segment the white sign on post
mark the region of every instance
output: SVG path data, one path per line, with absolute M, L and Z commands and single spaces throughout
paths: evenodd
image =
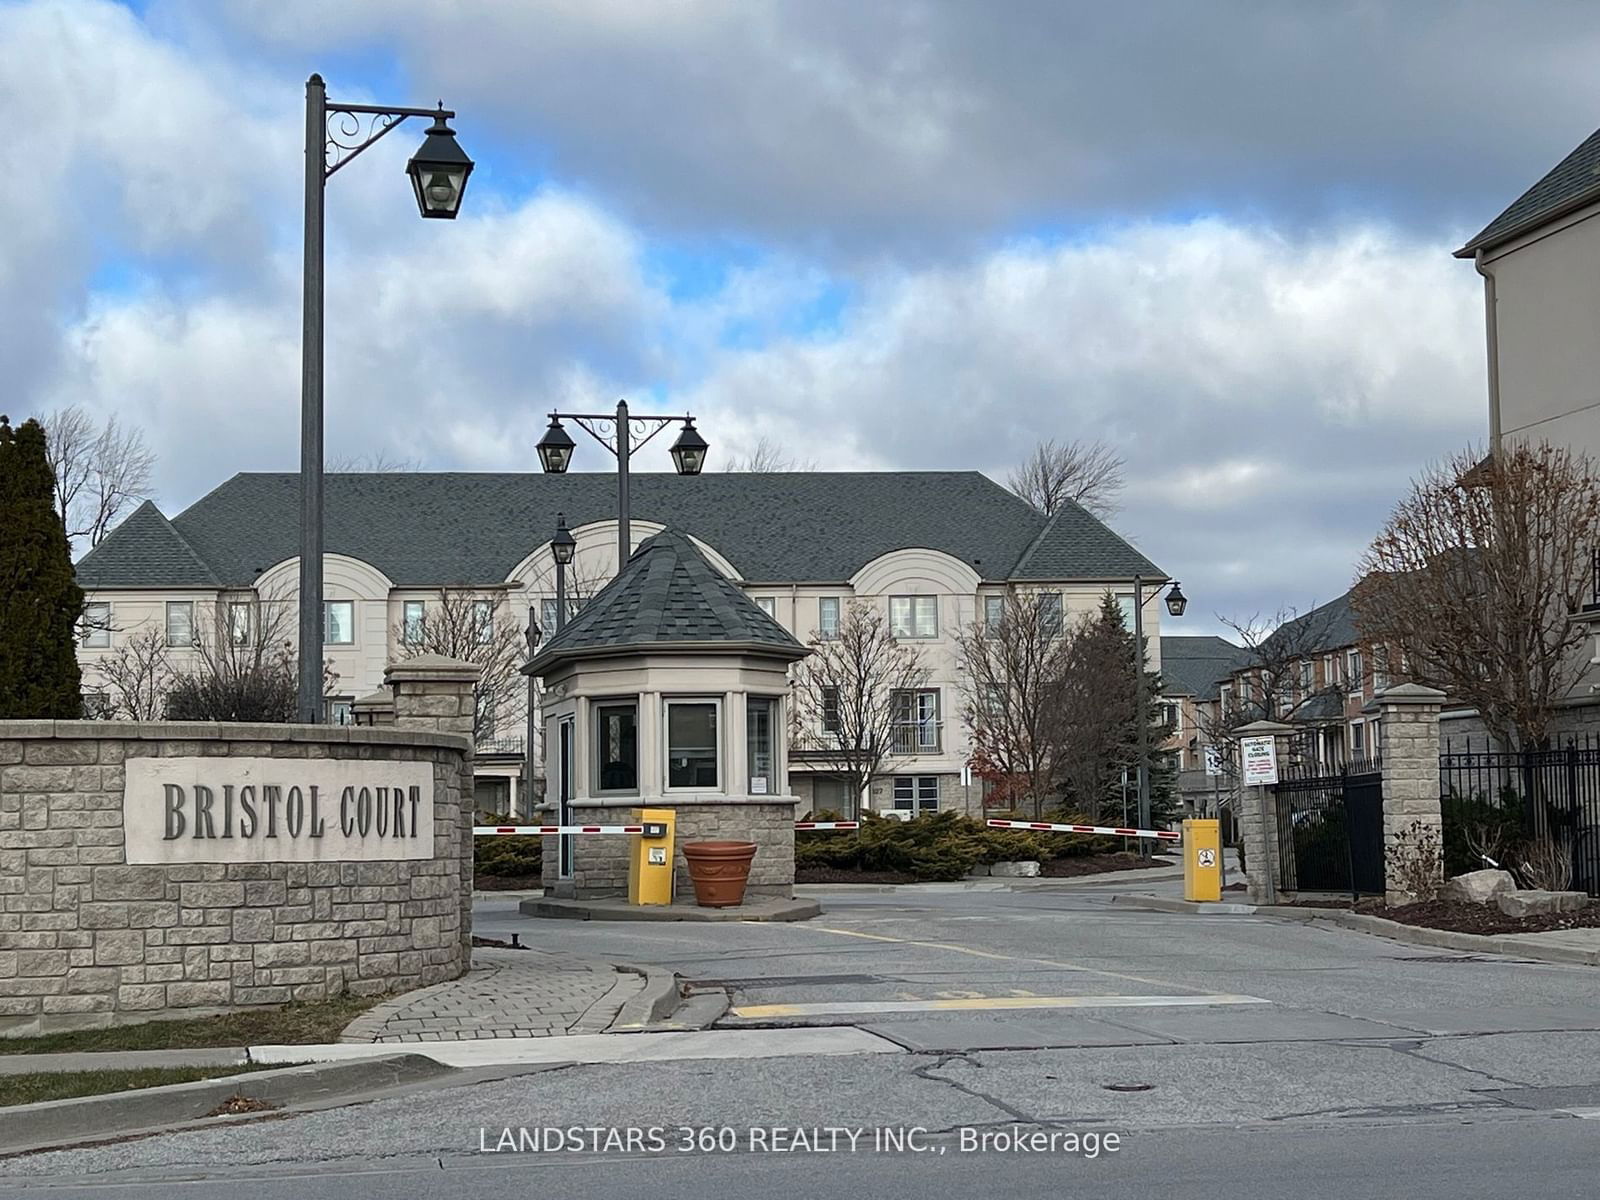
M 1275 738 L 1271 735 L 1262 737 L 1250 737 L 1241 739 L 1242 781 L 1244 785 L 1272 785 L 1278 783 L 1278 775 L 1275 750 Z
M 1216 777 L 1223 774 L 1223 761 L 1220 748 L 1214 745 L 1209 745 L 1204 748 L 1205 775 Z

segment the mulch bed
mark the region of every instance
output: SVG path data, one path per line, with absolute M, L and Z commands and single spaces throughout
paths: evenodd
M 1070 856 L 1041 863 L 1040 876 L 1054 878 L 1068 878 L 1148 867 L 1173 865 L 1171 859 L 1157 856 L 1148 862 L 1141 860 L 1136 854 L 1114 853 Z M 889 871 L 864 871 L 826 867 L 809 867 L 797 869 L 795 883 L 812 884 L 853 883 L 864 884 L 907 884 L 921 882 L 909 873 Z
M 1493 905 L 1480 905 L 1458 900 L 1438 900 L 1391 907 L 1376 898 L 1353 904 L 1347 900 L 1300 900 L 1299 906 L 1340 909 L 1357 912 L 1415 926 L 1483 935 L 1545 932 L 1569 929 L 1600 927 L 1600 904 L 1591 903 L 1579 912 L 1540 915 L 1518 918 L 1509 917 Z

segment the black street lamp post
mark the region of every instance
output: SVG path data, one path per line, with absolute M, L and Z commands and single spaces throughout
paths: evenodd
M 315 73 L 307 80 L 306 97 L 300 508 L 298 718 L 305 723 L 320 723 L 323 703 L 323 533 L 324 215 L 326 180 L 410 116 L 433 119 L 422 145 L 406 165 L 422 218 L 454 219 L 474 164 L 461 149 L 447 123 L 455 114 L 450 110 L 330 103 L 322 77 Z
M 695 427 L 693 416 L 632 415 L 625 400 L 619 400 L 614 414 L 550 413 L 550 424 L 537 446 L 542 467 L 547 473 L 564 474 L 570 466 L 575 444 L 561 423 L 563 418 L 572 420 L 615 455 L 618 465 L 618 571 L 627 561 L 631 550 L 629 480 L 631 455 L 669 425 L 682 421 L 684 426 L 670 450 L 678 474 L 688 476 L 701 474 L 709 446 Z
M 1147 710 L 1146 680 L 1142 609 L 1145 598 L 1143 576 L 1134 575 L 1134 648 L 1136 719 L 1138 731 L 1138 761 L 1136 766 L 1139 829 L 1150 829 L 1151 813 L 1148 766 L 1149 754 L 1149 726 Z M 1183 615 L 1188 603 L 1177 580 L 1172 580 L 1165 601 L 1170 615 L 1176 618 Z M 1142 857 L 1149 857 L 1150 849 L 1148 839 L 1140 839 Z M 1153 594 L 1158 593 L 1164 585 L 1158 583 Z

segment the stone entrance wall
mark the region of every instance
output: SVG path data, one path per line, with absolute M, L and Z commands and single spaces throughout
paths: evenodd
M 87 722 L 0 722 L 0 1036 L 19 1036 L 353 993 L 369 995 L 431 984 L 462 975 L 468 965 L 471 933 L 464 918 L 472 889 L 471 738 L 436 729 L 204 724 L 134 724 Z M 128 763 L 137 759 L 214 759 L 223 773 L 231 760 L 283 760 L 285 778 L 323 778 L 369 770 L 376 785 L 405 762 L 407 775 L 432 782 L 420 801 L 431 809 L 431 841 L 379 861 L 320 861 L 309 835 L 296 854 L 311 861 L 241 861 L 280 855 L 278 848 L 242 852 L 238 845 L 183 852 L 224 861 L 130 864 L 123 820 Z M 324 796 L 324 821 L 339 821 L 337 800 Z M 162 804 L 158 793 L 135 795 L 134 805 Z

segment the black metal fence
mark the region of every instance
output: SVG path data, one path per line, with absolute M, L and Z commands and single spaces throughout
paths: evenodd
M 1492 749 L 1487 739 L 1447 739 L 1440 760 L 1440 784 L 1447 848 L 1485 841 L 1484 832 L 1499 826 L 1507 830 L 1501 839 L 1513 860 L 1502 865 L 1519 870 L 1522 852 L 1512 843 L 1548 842 L 1571 866 L 1570 886 L 1600 897 L 1600 739 L 1593 734 L 1568 738 L 1552 748 L 1506 752 Z M 1489 864 L 1461 861 L 1459 848 L 1454 866 L 1462 869 Z M 1466 838 L 1468 828 L 1475 829 L 1476 838 Z
M 1352 896 L 1381 895 L 1384 891 L 1382 792 L 1381 766 L 1377 759 L 1356 758 L 1331 773 L 1323 766 L 1284 771 L 1274 789 L 1278 820 L 1280 888 L 1292 892 L 1349 892 Z

